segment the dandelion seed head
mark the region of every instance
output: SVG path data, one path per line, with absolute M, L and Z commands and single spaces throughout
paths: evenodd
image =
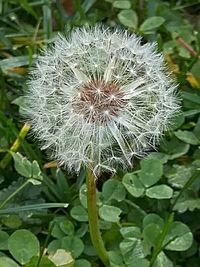
M 126 102 L 123 98 L 123 94 L 120 90 L 120 88 L 117 84 L 109 81 L 107 83 L 103 80 L 92 80 L 78 88 L 79 92 L 78 94 L 79 98 L 75 97 L 72 103 L 73 108 L 75 113 L 79 114 L 83 114 L 83 117 L 85 117 L 85 123 L 92 123 L 97 125 L 101 124 L 105 126 L 112 118 L 119 116 L 121 110 L 124 106 Z
M 90 166 L 97 175 L 104 171 L 115 172 L 118 167 L 132 166 L 133 158 L 142 156 L 155 148 L 164 132 L 169 126 L 170 120 L 179 108 L 178 102 L 175 94 L 176 86 L 165 68 L 162 55 L 156 52 L 155 45 L 150 43 L 141 44 L 141 39 L 133 34 L 129 34 L 126 30 L 112 29 L 101 26 L 96 27 L 75 29 L 68 38 L 59 35 L 51 46 L 44 51 L 38 58 L 36 63 L 30 72 L 30 78 L 28 82 L 28 91 L 26 95 L 26 108 L 24 112 L 32 125 L 33 133 L 43 142 L 43 148 L 48 148 L 52 156 L 71 170 L 79 171 L 82 165 Z

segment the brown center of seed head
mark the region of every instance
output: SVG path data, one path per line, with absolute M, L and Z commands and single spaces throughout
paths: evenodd
M 119 85 L 114 82 L 110 81 L 98 80 L 94 80 L 79 86 L 78 96 L 73 100 L 73 110 L 77 113 L 82 115 L 86 121 L 99 124 L 104 124 L 110 121 L 114 116 L 117 117 L 120 111 L 125 105 L 127 101 L 123 97 L 124 95 L 122 91 L 121 93 Z

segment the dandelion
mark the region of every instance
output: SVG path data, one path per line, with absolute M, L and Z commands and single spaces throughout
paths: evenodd
M 141 44 L 141 39 L 134 34 L 130 34 L 125 30 L 118 29 L 112 30 L 102 26 L 97 26 L 93 28 L 83 28 L 74 30 L 68 38 L 59 35 L 51 47 L 45 50 L 43 54 L 39 56 L 35 65 L 31 72 L 30 78 L 28 83 L 29 87 L 26 97 L 27 106 L 25 113 L 29 120 L 36 135 L 43 143 L 43 149 L 48 148 L 52 156 L 71 170 L 78 172 L 83 165 L 90 167 L 97 176 L 104 170 L 114 172 L 119 167 L 132 166 L 134 157 L 140 157 L 155 148 L 164 131 L 168 128 L 170 119 L 178 109 L 178 105 L 175 95 L 175 85 L 166 70 L 162 55 L 156 52 L 154 43 Z
M 97 26 L 93 28 L 83 28 L 74 30 L 68 38 L 59 35 L 52 46 L 44 51 L 38 58 L 34 68 L 32 69 L 29 81 L 29 88 L 26 94 L 26 105 L 25 114 L 28 118 L 35 134 L 42 141 L 44 149 L 48 148 L 52 156 L 71 170 L 79 171 L 82 166 L 86 166 L 87 204 L 89 228 L 92 243 L 99 257 L 106 267 L 110 266 L 108 255 L 101 237 L 98 221 L 98 211 L 96 205 L 96 192 L 95 179 L 103 171 L 115 172 L 118 167 L 132 166 L 134 157 L 140 157 L 155 148 L 164 131 L 168 128 L 170 119 L 178 109 L 175 91 L 176 86 L 165 69 L 162 55 L 156 52 L 154 44 L 142 44 L 141 39 L 125 30 L 111 29 L 101 26 Z

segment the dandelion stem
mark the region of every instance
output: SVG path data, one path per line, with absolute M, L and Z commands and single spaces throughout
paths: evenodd
M 99 228 L 98 217 L 96 202 L 96 191 L 95 178 L 93 173 L 91 170 L 87 170 L 86 178 L 87 190 L 87 206 L 88 210 L 89 226 L 90 234 L 92 242 L 97 254 L 106 267 L 109 267 L 109 261 L 108 257 L 107 252 L 104 245 Z

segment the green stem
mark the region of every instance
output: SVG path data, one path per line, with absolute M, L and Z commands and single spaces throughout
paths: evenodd
M 191 185 L 192 185 L 195 180 L 199 177 L 199 170 L 197 170 L 190 178 L 185 184 L 182 189 L 181 189 L 179 193 L 175 199 L 172 205 L 171 210 L 173 210 L 176 204 L 182 195 L 184 191 L 186 191 L 190 186 Z
M 25 189 L 23 188 L 27 186 L 26 185 L 31 181 L 27 180 L 18 188 L 17 189 L 16 191 L 15 191 L 4 200 L 0 205 L 0 209 L 1 209 L 14 197 L 23 189 Z
M 154 264 L 157 258 L 157 257 L 162 250 L 163 246 L 163 243 L 165 238 L 168 233 L 170 227 L 173 221 L 174 215 L 174 213 L 170 213 L 166 223 L 163 229 L 159 238 L 159 240 L 153 252 L 149 267 L 152 267 Z
M 95 249 L 97 254 L 106 267 L 109 267 L 109 261 L 108 257 L 107 252 L 104 245 L 99 228 L 98 217 L 98 215 L 96 203 L 96 190 L 95 179 L 94 175 L 92 171 L 88 170 L 86 175 L 87 193 L 87 207 L 88 211 L 89 227 L 91 239 L 93 245 Z
M 30 128 L 30 125 L 27 123 L 25 123 L 23 127 L 21 129 L 17 138 L 11 147 L 9 151 L 3 158 L 0 162 L 0 167 L 3 169 L 5 169 L 8 164 L 12 158 L 12 156 L 10 152 L 16 152 L 19 148 L 23 140 L 27 134 Z
M 45 240 L 42 248 L 40 252 L 39 258 L 37 264 L 37 266 L 35 267 L 40 267 L 40 264 L 46 248 L 48 244 L 48 242 L 51 236 L 52 231 L 55 225 L 55 221 L 53 221 L 48 232 L 48 234 Z
M 163 243 L 165 238 L 168 233 L 170 227 L 173 221 L 174 215 L 173 209 L 183 193 L 183 192 L 187 190 L 191 184 L 195 181 L 198 176 L 199 178 L 199 170 L 197 170 L 197 172 L 193 175 L 190 178 L 185 184 L 175 199 L 171 207 L 171 211 L 169 215 L 166 223 L 160 235 L 159 240 L 154 250 L 151 258 L 150 265 L 149 267 L 152 267 L 154 264 L 159 254 L 163 249 L 166 245 L 166 243 L 163 248 Z M 173 241 L 174 240 L 170 240 L 169 243 Z

